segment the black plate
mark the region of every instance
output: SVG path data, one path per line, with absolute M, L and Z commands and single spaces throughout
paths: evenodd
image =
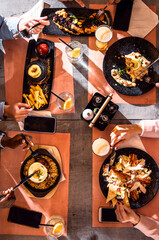
M 142 159 L 141 158 L 145 159 L 145 167 L 152 170 L 152 172 L 150 176 L 152 180 L 151 183 L 151 184 L 147 189 L 147 190 L 146 194 L 140 193 L 140 195 L 139 199 L 135 202 L 132 201 L 131 198 L 129 200 L 131 208 L 134 209 L 139 208 L 145 205 L 151 201 L 153 199 L 157 192 L 159 187 L 159 172 L 158 167 L 156 163 L 151 156 L 147 153 L 139 149 L 133 148 L 124 148 L 116 151 L 116 157 L 115 162 L 118 162 L 118 158 L 120 155 L 124 155 L 128 156 L 130 154 L 136 154 L 138 159 Z M 102 192 L 107 199 L 108 189 L 107 185 L 109 183 L 106 181 L 104 176 L 102 175 L 103 173 L 103 166 L 110 162 L 110 154 L 105 160 L 102 165 L 99 174 L 99 182 Z
M 47 150 L 43 149 L 37 149 L 36 152 L 38 152 L 38 156 L 41 155 L 45 155 L 51 158 L 56 165 L 59 174 L 56 180 L 53 185 L 48 188 L 43 190 L 41 189 L 36 189 L 32 187 L 32 186 L 27 183 L 29 182 L 25 182 L 24 185 L 35 197 L 43 197 L 47 195 L 52 189 L 56 187 L 59 181 L 61 176 L 61 172 L 59 164 L 57 161 Z M 28 161 L 29 160 L 32 158 L 32 155 L 28 155 L 30 156 L 26 158 L 22 164 L 20 172 L 20 175 L 22 180 L 26 177 L 23 173 L 25 165 Z
M 37 61 L 42 63 L 42 65 L 45 64 L 48 69 L 49 67 L 50 72 L 50 76 L 46 78 L 46 81 L 44 80 L 40 86 L 42 89 L 44 94 L 48 93 L 47 94 L 48 98 L 47 99 L 48 104 L 45 105 L 39 109 L 33 109 L 37 111 L 41 110 L 45 110 L 48 108 L 51 94 L 52 85 L 54 69 L 54 42 L 48 40 L 42 39 L 38 39 L 37 43 L 35 40 L 30 40 L 29 43 L 27 51 L 25 66 L 23 84 L 23 93 L 28 94 L 29 94 L 30 86 L 31 85 L 38 84 L 34 81 L 31 81 L 30 77 L 29 79 L 28 77 L 27 70 L 30 63 L 34 61 Z M 38 43 L 45 43 L 49 46 L 50 50 L 49 54 L 45 57 L 41 58 L 36 52 L 36 47 Z M 26 103 L 25 102 L 25 99 L 23 97 L 22 102 Z
M 114 116 L 115 115 L 119 108 L 119 106 L 111 101 L 109 101 L 109 102 L 95 123 L 95 125 L 94 126 L 102 131 L 106 130 L 105 129 L 111 121 Z M 97 92 L 96 92 L 91 99 L 84 110 L 87 109 L 92 109 L 90 110 L 94 111 L 94 109 L 99 109 L 102 105 L 106 99 L 104 96 Z M 82 113 L 80 117 L 89 123 L 90 123 L 92 119 L 88 121 L 83 118 Z M 100 101 L 98 104 L 95 100 L 98 98 Z M 103 121 L 103 118 L 106 118 L 107 120 L 108 121 Z
M 55 25 L 51 19 L 49 26 L 44 27 L 43 32 L 45 34 L 55 35 L 66 36 L 80 36 L 80 35 L 74 35 L 64 31 L 65 30 L 61 30 L 56 24 Z M 93 13 L 99 11 L 96 9 L 78 8 L 68 8 L 66 9 L 67 13 L 70 13 L 78 17 L 86 17 L 90 16 Z M 41 16 L 46 16 L 50 15 L 50 14 L 54 16 L 55 12 L 59 10 L 61 10 L 64 8 L 44 8 L 41 14 Z M 112 21 L 111 16 L 109 11 L 105 11 L 105 18 L 106 16 L 107 25 L 111 26 L 112 25 Z M 94 33 L 90 33 L 92 34 L 81 34 L 82 37 L 83 36 L 94 36 Z
M 137 85 L 136 87 L 123 87 L 125 86 L 119 84 L 112 78 L 111 73 L 111 69 L 114 68 L 119 68 L 124 69 L 125 67 L 125 62 L 124 58 L 121 58 L 122 53 L 124 55 L 128 54 L 132 52 L 140 52 L 142 56 L 143 56 L 148 60 L 152 62 L 159 57 L 159 53 L 158 51 L 151 43 L 144 39 L 136 37 L 127 37 L 117 41 L 109 47 L 109 48 L 105 55 L 103 63 L 103 71 L 106 79 L 110 86 L 118 92 L 129 96 L 136 96 L 141 95 L 151 90 L 155 85 L 152 83 L 147 83 L 143 80 L 142 82 L 138 80 L 136 81 Z M 152 81 L 156 82 L 159 81 L 159 62 L 158 62 L 152 66 L 149 71 L 149 76 L 151 77 Z M 126 74 L 127 75 L 127 79 L 131 80 L 131 78 Z M 124 75 L 123 78 L 125 78 Z

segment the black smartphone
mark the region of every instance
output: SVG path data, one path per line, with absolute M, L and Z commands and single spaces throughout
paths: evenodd
M 27 116 L 29 117 L 25 118 L 24 123 L 24 130 L 27 131 L 43 132 L 50 133 L 55 133 L 56 127 L 56 118 L 54 117 L 49 117 L 33 116 Z
M 118 222 L 117 217 L 116 219 L 115 209 L 113 208 L 104 208 L 100 207 L 99 210 L 99 222 Z
M 15 206 L 12 206 L 10 209 L 8 219 L 9 222 L 11 222 L 15 223 L 32 227 L 37 228 L 39 228 L 39 225 L 41 221 L 42 215 L 42 213 L 29 210 Z
M 120 0 L 122 1 L 117 4 L 117 6 L 114 20 L 113 27 L 113 28 L 117 30 L 128 31 L 130 19 L 133 5 L 133 0 Z

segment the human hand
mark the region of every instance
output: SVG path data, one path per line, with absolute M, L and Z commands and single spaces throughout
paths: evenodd
M 29 113 L 33 110 L 30 105 L 23 103 L 15 103 L 17 104 L 8 105 L 4 105 L 4 117 L 6 117 L 13 118 L 16 122 L 17 120 L 17 122 L 22 120 L 26 118 Z M 21 109 L 21 108 L 25 108 L 26 109 Z
M 34 18 L 22 19 L 24 18 L 22 18 L 19 23 L 18 30 L 21 31 L 25 29 L 27 30 L 31 27 L 32 27 L 37 24 L 40 23 L 42 23 L 28 32 L 31 34 L 37 34 L 41 32 L 45 26 L 51 25 L 50 24 L 49 20 L 47 20 L 47 16 L 44 17 Z
M 85 7 L 85 5 L 82 0 L 75 0 L 81 7 Z M 71 0 L 57 0 L 59 1 L 63 1 L 61 2 L 68 1 L 73 1 Z
M 32 137 L 28 135 L 24 135 L 28 143 L 27 145 L 21 134 L 17 134 L 17 135 L 12 138 L 11 138 L 7 136 L 3 136 L 1 142 L 2 146 L 4 147 L 8 147 L 14 149 L 21 145 L 21 144 L 25 144 L 23 148 L 23 150 L 29 150 L 29 147 L 33 146 Z
M 159 83 L 156 83 L 156 87 L 159 88 Z
M 16 199 L 13 191 L 13 188 L 11 188 L 6 191 L 2 192 L 2 195 L 1 193 L 0 198 L 4 196 L 6 196 L 4 199 L 0 200 L 0 208 L 10 208 L 12 206 Z
M 131 124 L 127 125 L 117 125 L 112 131 L 110 135 L 111 139 L 111 146 L 115 146 L 115 150 L 117 150 L 118 146 L 123 143 L 127 141 L 130 138 L 135 135 L 143 133 L 142 132 L 142 128 L 140 124 Z
M 133 210 L 129 208 L 120 202 L 117 205 L 117 207 L 115 211 L 117 218 L 117 220 L 123 223 L 131 222 L 134 226 L 135 225 L 140 221 L 140 216 L 136 214 Z

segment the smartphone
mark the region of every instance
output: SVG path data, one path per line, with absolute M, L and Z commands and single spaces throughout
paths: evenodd
M 115 209 L 113 208 L 104 208 L 100 207 L 99 210 L 99 222 L 118 222 L 117 217 L 116 219 Z
M 15 223 L 32 227 L 37 228 L 39 228 L 39 225 L 41 221 L 42 215 L 42 213 L 29 210 L 15 206 L 12 206 L 10 209 L 8 219 L 9 222 L 11 222 Z
M 120 0 L 122 1 L 117 4 L 117 6 L 114 20 L 113 27 L 113 28 L 117 30 L 128 31 L 130 19 L 133 5 L 133 0 Z
M 43 132 L 48 133 L 55 133 L 56 127 L 56 118 L 52 117 L 48 117 L 34 116 L 27 116 L 29 117 L 25 118 L 24 123 L 24 130 L 27 131 Z

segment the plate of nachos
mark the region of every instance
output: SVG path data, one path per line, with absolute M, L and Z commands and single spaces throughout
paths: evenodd
M 106 203 L 111 202 L 114 208 L 119 200 L 127 206 L 133 209 L 139 208 L 145 205 L 153 199 L 156 194 L 158 190 L 159 184 L 159 172 L 158 167 L 156 163 L 152 157 L 147 153 L 139 149 L 133 148 L 123 148 L 116 151 L 116 158 L 113 166 L 110 171 L 109 166 L 110 157 L 108 156 L 103 163 L 101 167 L 99 175 L 99 179 L 100 187 L 103 193 L 106 198 Z

